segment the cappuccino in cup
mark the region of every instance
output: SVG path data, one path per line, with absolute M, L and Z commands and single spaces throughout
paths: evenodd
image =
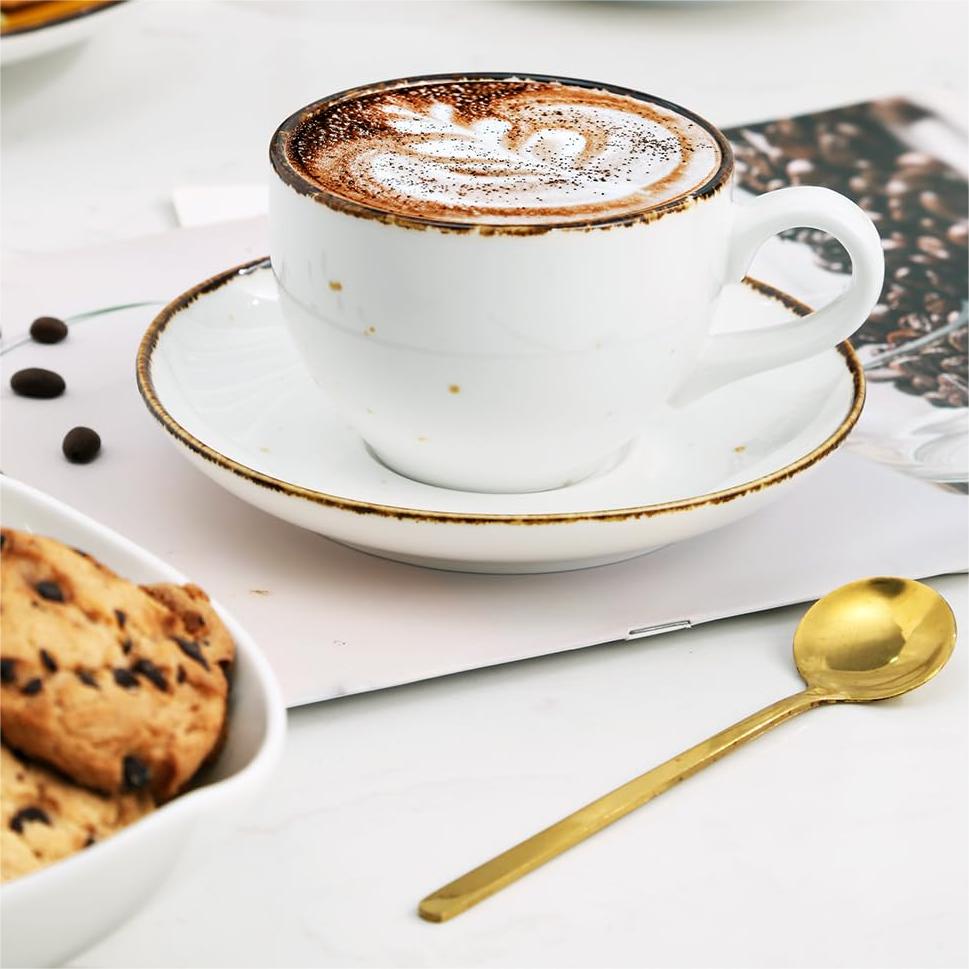
M 286 321 L 316 382 L 380 460 L 397 473 L 445 487 L 479 491 L 533 491 L 566 486 L 610 465 L 666 407 L 677 406 L 733 381 L 823 352 L 849 336 L 864 320 L 881 290 L 881 244 L 869 219 L 848 199 L 821 188 L 785 188 L 741 205 L 732 201 L 732 152 L 722 133 L 698 116 L 664 100 L 612 85 L 540 76 L 491 74 L 417 78 L 381 83 L 330 96 L 292 115 L 272 140 L 271 255 Z M 824 229 L 842 240 L 854 262 L 851 285 L 838 300 L 807 317 L 754 333 L 710 333 L 722 286 L 741 280 L 759 245 L 776 233 L 799 225 Z
M 470 80 L 386 90 L 334 104 L 307 118 L 291 139 L 289 157 L 307 179 L 336 196 L 391 213 L 472 225 L 565 225 L 640 213 L 685 195 L 712 179 L 723 159 L 716 139 L 706 128 L 674 110 L 607 90 L 543 81 Z

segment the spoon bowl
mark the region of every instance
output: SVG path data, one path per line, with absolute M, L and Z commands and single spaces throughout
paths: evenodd
M 799 671 L 810 688 L 832 700 L 863 702 L 893 697 L 917 688 L 936 675 L 949 659 L 956 641 L 956 624 L 951 610 L 943 598 L 931 588 L 916 581 L 892 577 L 875 577 L 846 584 L 816 602 L 803 617 L 794 636 L 794 657 Z

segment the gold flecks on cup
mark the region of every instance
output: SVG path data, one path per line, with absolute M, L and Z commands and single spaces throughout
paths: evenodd
M 456 384 L 451 384 L 448 389 L 450 394 L 459 394 L 461 390 L 460 385 Z
M 342 291 L 343 287 L 342 283 L 336 280 L 330 280 L 328 285 L 331 290 L 335 292 L 339 292 Z

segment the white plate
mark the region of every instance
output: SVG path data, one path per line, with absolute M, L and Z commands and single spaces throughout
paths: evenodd
M 188 842 L 190 832 L 200 818 L 233 808 L 264 787 L 281 753 L 285 731 L 285 711 L 275 678 L 261 652 L 242 627 L 215 604 L 236 643 L 237 653 L 227 741 L 214 766 L 206 772 L 205 783 L 176 798 L 113 837 L 39 871 L 3 885 L 0 894 L 2 921 L 2 964 L 9 966 L 39 966 L 60 962 L 96 941 L 133 913 L 161 883 Z M 128 540 L 24 484 L 2 476 L 0 483 L 3 525 L 47 535 L 88 552 L 124 576 L 139 583 L 187 581 L 184 576 Z M 193 578 L 204 585 L 204 576 Z
M 842 442 L 858 418 L 865 396 L 859 363 L 849 346 L 732 385 L 682 410 L 666 410 L 616 465 L 576 485 L 553 491 L 519 495 L 469 493 L 430 486 L 399 476 L 378 462 L 355 433 L 334 413 L 303 367 L 280 316 L 274 276 L 265 259 L 228 270 L 182 295 L 160 312 L 143 339 L 138 358 L 138 385 L 150 410 L 190 460 L 230 492 L 275 516 L 374 554 L 411 563 L 464 571 L 536 572 L 572 569 L 619 561 L 736 521 L 779 497 Z M 725 292 L 719 330 L 771 325 L 809 309 L 764 285 L 748 281 Z
M 116 0 L 116 2 L 100 7 L 79 10 L 59 19 L 53 20 L 25 29 L 3 34 L 0 38 L 0 63 L 4 66 L 17 63 L 71 46 L 87 39 L 102 26 L 107 18 L 113 17 L 125 7 L 125 0 Z

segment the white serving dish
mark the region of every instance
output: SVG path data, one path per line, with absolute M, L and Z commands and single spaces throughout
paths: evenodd
M 216 608 L 236 642 L 237 654 L 227 741 L 219 757 L 200 784 L 109 839 L 40 871 L 3 885 L 0 891 L 0 954 L 3 966 L 46 966 L 60 962 L 97 941 L 132 914 L 155 891 L 186 849 L 196 823 L 240 804 L 264 787 L 281 754 L 285 731 L 285 710 L 275 678 L 264 656 L 246 631 L 216 603 Z M 125 577 L 140 582 L 186 582 L 186 577 L 132 542 L 27 485 L 3 476 L 0 480 L 0 512 L 4 526 L 45 534 L 90 553 Z M 204 586 L 204 575 L 192 578 Z

